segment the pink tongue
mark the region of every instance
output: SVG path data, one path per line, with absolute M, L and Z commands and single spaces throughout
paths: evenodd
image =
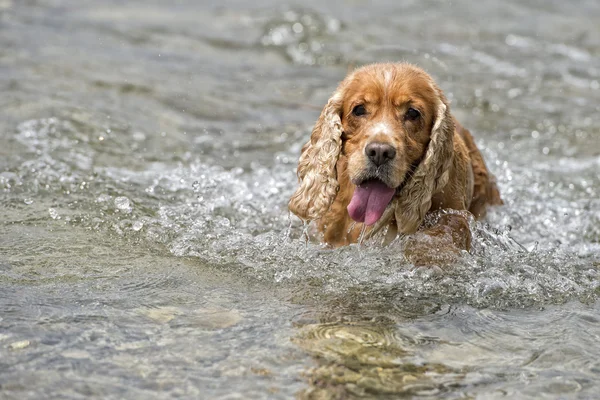
M 382 215 L 395 193 L 395 189 L 390 188 L 380 181 L 376 180 L 370 180 L 356 187 L 350 203 L 347 209 L 349 214 L 352 219 L 358 222 L 363 222 L 367 225 L 373 225 L 376 221 L 380 219 Z

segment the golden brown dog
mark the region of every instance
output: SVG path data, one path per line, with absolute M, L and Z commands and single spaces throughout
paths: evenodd
M 305 221 L 318 220 L 318 227 L 327 243 L 338 246 L 356 242 L 363 226 L 367 226 L 367 235 L 373 235 L 387 227 L 386 239 L 392 239 L 398 234 L 411 234 L 421 228 L 426 213 L 443 209 L 467 210 L 477 218 L 485 216 L 487 205 L 502 204 L 493 176 L 489 173 L 469 131 L 462 127 L 452 116 L 445 96 L 429 75 L 417 67 L 404 63 L 391 64 L 373 64 L 358 69 L 344 79 L 325 106 L 312 132 L 310 140 L 303 146 L 298 167 L 299 187 L 289 202 L 290 210 Z M 470 244 L 470 231 L 465 213 L 448 213 L 439 219 L 437 223 L 425 229 L 425 233 L 435 237 L 443 236 L 456 247 L 469 250 Z

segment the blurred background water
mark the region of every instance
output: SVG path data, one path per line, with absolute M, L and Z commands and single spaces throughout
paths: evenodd
M 593 1 L 382 1 L 371 4 L 357 1 L 235 1 L 0 0 L 0 397 L 4 399 L 70 398 L 189 398 L 228 399 L 417 397 L 448 398 L 595 398 L 600 390 L 599 303 L 600 284 L 600 3 Z M 324 103 L 349 68 L 367 63 L 400 60 L 416 63 L 432 74 L 451 100 L 454 115 L 474 133 L 507 203 L 475 226 L 474 251 L 442 274 L 411 269 L 395 246 L 383 249 L 370 245 L 330 250 L 301 240 L 302 226 L 286 212 L 287 199 L 294 189 L 296 157 Z

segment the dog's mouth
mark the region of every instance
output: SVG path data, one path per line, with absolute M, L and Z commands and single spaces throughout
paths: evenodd
M 409 168 L 403 175 L 402 181 L 396 186 L 390 179 L 391 175 L 389 165 L 385 165 L 389 168 L 380 168 L 363 170 L 361 174 L 351 180 L 356 186 L 351 200 L 347 208 L 348 213 L 353 220 L 357 222 L 361 222 L 368 226 L 375 224 L 382 216 L 388 206 L 396 194 L 399 194 L 414 174 L 423 159 L 424 155 L 421 158 L 410 164 Z
M 349 214 L 352 219 L 357 222 L 362 222 L 369 226 L 372 225 L 380 219 L 388 205 L 396 193 L 397 188 L 391 188 L 382 181 L 378 179 L 369 179 L 357 185 L 350 203 L 347 208 Z

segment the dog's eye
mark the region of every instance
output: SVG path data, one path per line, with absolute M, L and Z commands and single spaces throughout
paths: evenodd
M 355 116 L 361 116 L 367 114 L 365 106 L 361 104 L 362 105 L 358 105 L 353 108 L 352 113 Z
M 411 121 L 413 121 L 419 118 L 421 114 L 420 113 L 419 111 L 413 108 L 409 108 L 405 115 L 405 119 Z

